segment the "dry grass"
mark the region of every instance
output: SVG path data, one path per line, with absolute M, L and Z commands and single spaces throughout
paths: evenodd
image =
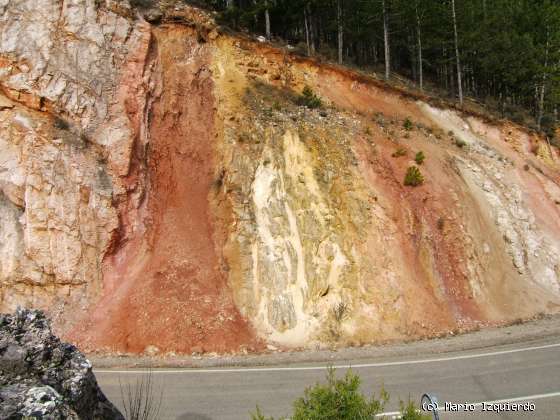
M 156 395 L 153 380 L 153 370 L 149 370 L 139 378 L 137 378 L 135 384 L 127 383 L 124 387 L 119 380 L 121 395 L 126 420 L 158 420 L 162 402 L 163 394 L 163 389 L 160 390 L 159 395 Z

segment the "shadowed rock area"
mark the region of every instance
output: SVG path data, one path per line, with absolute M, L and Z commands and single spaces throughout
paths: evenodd
M 62 342 L 52 334 L 49 321 L 41 311 L 19 310 L 12 314 L 0 314 L 0 418 L 12 420 L 26 418 L 57 419 L 125 419 L 107 399 L 99 388 L 90 363 L 73 345 Z

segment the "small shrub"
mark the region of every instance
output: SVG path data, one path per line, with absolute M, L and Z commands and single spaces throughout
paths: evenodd
M 322 101 L 313 91 L 309 86 L 305 86 L 302 92 L 300 99 L 300 104 L 305 106 L 311 109 L 320 108 L 322 105 Z
M 420 165 L 424 162 L 425 158 L 424 152 L 420 151 L 416 153 L 415 158 L 415 162 L 419 165 Z
M 527 119 L 524 113 L 522 112 L 517 111 L 510 114 L 510 119 L 514 122 L 521 125 L 527 125 Z
M 339 303 L 335 305 L 332 309 L 333 315 L 336 321 L 340 323 L 347 315 L 349 308 L 348 304 L 343 302 L 339 302 Z
M 467 143 L 463 140 L 459 138 L 456 138 L 455 141 L 455 145 L 460 148 L 461 148 L 465 147 Z
M 334 368 L 330 367 L 327 370 L 327 383 L 313 386 L 306 389 L 303 397 L 298 398 L 293 404 L 294 408 L 293 414 L 282 419 L 301 420 L 344 420 L 375 419 L 382 412 L 389 400 L 389 395 L 383 387 L 378 396 L 374 395 L 367 397 L 360 391 L 361 379 L 349 369 L 343 379 L 336 379 Z M 427 420 L 431 418 L 420 412 L 413 402 L 409 399 L 407 403 L 400 402 L 401 418 L 405 420 Z M 251 420 L 274 420 L 273 417 L 266 417 L 257 405 L 255 413 L 251 413 Z
M 317 420 L 321 419 L 330 420 L 344 420 L 371 419 L 382 411 L 389 398 L 387 393 L 382 389 L 379 399 L 373 398 L 369 399 L 360 392 L 361 379 L 349 369 L 343 379 L 336 379 L 334 368 L 329 368 L 327 375 L 327 385 L 318 384 L 305 390 L 304 396 L 294 402 L 294 413 L 291 420 Z
M 384 127 L 386 123 L 385 118 L 383 113 L 379 112 L 378 112 L 374 114 L 373 121 L 377 123 L 380 127 Z
M 266 417 L 261 411 L 259 406 L 257 404 L 256 409 L 257 410 L 253 413 L 250 413 L 251 417 L 251 420 L 274 420 L 274 418 L 272 417 Z
M 406 149 L 399 147 L 392 155 L 392 157 L 396 158 L 401 157 L 406 155 L 407 153 Z
M 445 219 L 443 217 L 439 217 L 437 221 L 437 226 L 438 230 L 442 231 L 445 225 Z
M 408 131 L 410 131 L 412 130 L 414 126 L 412 121 L 408 117 L 404 120 L 403 125 L 404 129 Z
M 419 169 L 417 166 L 412 166 L 407 169 L 407 170 L 404 181 L 404 185 L 409 186 L 417 186 L 421 185 L 424 181 L 424 178 Z
M 370 127 L 366 127 L 365 132 L 365 134 L 369 136 L 370 135 L 372 134 Z
M 125 412 L 125 418 L 129 420 L 156 420 L 160 418 L 159 414 L 163 397 L 163 389 L 158 397 L 154 394 L 153 374 L 150 370 L 135 382 L 133 387 L 129 382 L 124 388 L 119 379 L 123 407 Z
M 414 403 L 409 399 L 407 403 L 400 401 L 401 420 L 430 420 L 432 417 L 421 413 L 416 407 Z
M 64 130 L 66 131 L 70 129 L 70 125 L 66 120 L 62 118 L 57 116 L 54 120 L 54 127 L 60 130 Z
M 223 186 L 224 182 L 225 174 L 226 173 L 224 169 L 223 168 L 215 179 L 213 183 L 214 188 L 219 191 Z
M 277 101 L 275 101 L 272 106 L 272 109 L 276 111 L 281 111 L 281 106 L 279 102 Z
M 546 135 L 551 138 L 555 137 L 556 124 L 555 117 L 551 114 L 544 114 L 541 120 L 541 131 Z

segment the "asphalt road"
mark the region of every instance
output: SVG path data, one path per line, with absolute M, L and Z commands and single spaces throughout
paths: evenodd
M 473 412 L 452 413 L 440 411 L 440 419 L 538 419 L 547 420 L 560 419 L 560 339 L 549 338 L 541 340 L 477 350 L 431 355 L 418 355 L 414 357 L 351 361 L 335 364 L 343 366 L 336 371 L 342 375 L 349 364 L 362 377 L 362 390 L 369 393 L 378 391 L 383 383 L 392 397 L 384 412 L 392 412 L 398 409 L 398 400 L 410 397 L 418 403 L 422 394 L 427 392 L 436 396 L 441 406 L 446 402 L 463 403 L 477 403 L 502 400 L 535 403 L 535 412 L 483 412 L 479 403 Z M 227 420 L 250 419 L 249 413 L 258 404 L 266 415 L 280 416 L 289 414 L 292 401 L 301 395 L 306 387 L 325 379 L 325 363 L 271 367 L 212 369 L 159 369 L 153 371 L 154 389 L 164 391 L 160 419 L 201 420 Z M 146 373 L 141 370 L 94 370 L 99 383 L 109 399 L 122 409 L 121 384 L 132 383 Z

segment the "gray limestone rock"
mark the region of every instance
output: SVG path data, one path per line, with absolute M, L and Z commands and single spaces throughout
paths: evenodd
M 108 401 L 98 386 L 90 363 L 73 345 L 62 342 L 53 334 L 48 320 L 42 312 L 18 309 L 14 314 L 0 314 L 0 418 L 13 420 L 27 418 L 54 419 L 124 419 L 117 409 Z

